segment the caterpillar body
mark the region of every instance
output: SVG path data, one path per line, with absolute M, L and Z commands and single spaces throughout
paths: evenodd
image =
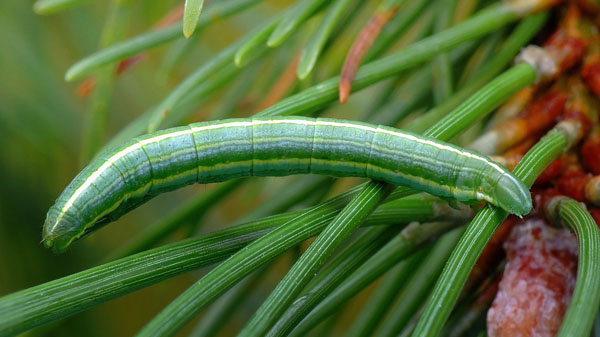
M 454 198 L 464 202 L 486 201 L 516 215 L 527 214 L 531 208 L 531 198 L 527 187 L 503 167 L 483 156 L 449 144 L 389 127 L 357 122 L 320 118 L 289 117 L 285 118 L 251 118 L 197 123 L 161 131 L 136 138 L 112 151 L 106 152 L 83 169 L 65 189 L 48 212 L 43 231 L 43 243 L 57 251 L 63 251 L 74 241 L 104 223 L 110 222 L 157 194 L 176 189 L 189 184 L 219 182 L 243 176 L 279 176 L 310 173 L 344 177 L 365 177 L 414 188 L 445 198 Z

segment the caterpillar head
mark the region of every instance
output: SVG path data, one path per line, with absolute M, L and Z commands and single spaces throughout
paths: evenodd
M 498 183 L 495 187 L 495 196 L 497 205 L 509 213 L 514 214 L 520 217 L 526 215 L 531 211 L 532 205 L 531 195 L 528 188 L 519 180 L 515 177 L 511 175 L 504 175 L 498 182 Z

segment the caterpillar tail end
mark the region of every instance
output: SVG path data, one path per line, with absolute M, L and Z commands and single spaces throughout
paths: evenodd
M 70 244 L 70 242 L 66 244 L 60 238 L 44 237 L 43 237 L 41 242 L 45 247 L 53 250 L 53 252 L 58 254 L 60 253 L 64 253 L 67 249 Z
M 46 248 L 50 248 L 56 253 L 62 253 L 66 251 L 77 235 L 72 229 L 73 227 L 70 223 L 68 218 L 63 215 L 52 207 L 48 212 L 43 228 L 42 238 L 42 242 Z
M 68 246 L 69 245 L 65 245 L 58 243 L 61 241 L 57 241 L 53 238 L 45 237 L 44 236 L 41 242 L 47 248 L 51 249 L 56 253 L 62 253 L 66 251 Z
M 54 241 L 52 239 L 44 237 L 41 241 L 40 243 L 41 243 L 47 248 L 53 249 L 54 247 Z

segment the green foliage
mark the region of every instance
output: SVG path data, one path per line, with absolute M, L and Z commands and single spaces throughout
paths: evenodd
M 0 337 L 28 331 L 30 336 L 123 336 L 138 333 L 142 336 L 230 336 L 301 336 L 320 331 L 329 336 L 347 333 L 354 336 L 410 334 L 412 320 L 425 305 L 413 335 L 436 336 L 442 329 L 476 260 L 506 213 L 485 205 L 475 214 L 468 206 L 452 204 L 405 187 L 394 188 L 373 180 L 359 185 L 356 180 L 321 177 L 246 178 L 209 186 L 194 186 L 162 196 L 82 240 L 64 255 L 55 255 L 38 244 L 46 210 L 81 167 L 101 152 L 147 132 L 197 121 L 232 117 L 305 115 L 355 119 L 395 126 L 448 142 L 487 115 L 516 92 L 536 82 L 536 70 L 528 64 L 509 65 L 520 49 L 531 41 L 547 22 L 548 13 L 525 13 L 500 2 L 483 9 L 474 1 L 230 0 L 186 1 L 180 18 L 160 27 L 155 25 L 185 1 L 111 1 L 43 0 L 33 1 L 0 1 L 0 39 L 7 49 L 0 57 L 4 78 L 0 84 L 0 212 L 0 267 L 7 272 L 0 273 Z M 584 208 L 569 199 L 557 206 L 558 217 L 576 232 L 580 245 L 579 273 L 574 298 L 561 333 L 569 336 L 590 330 L 600 299 L 597 228 Z M 401 7 L 372 45 L 354 79 L 351 98 L 342 108 L 336 103 L 340 68 L 353 39 L 375 11 Z M 575 141 L 559 124 L 531 149 L 513 172 L 529 186 L 543 170 Z M 88 97 L 77 97 L 74 82 L 95 83 Z M 349 311 L 348 300 L 365 308 L 358 317 Z

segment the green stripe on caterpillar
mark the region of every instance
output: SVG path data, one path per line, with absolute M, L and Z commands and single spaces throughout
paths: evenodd
M 485 201 L 518 215 L 524 215 L 531 210 L 531 197 L 525 185 L 504 168 L 483 156 L 443 142 L 384 126 L 378 126 L 365 123 L 321 118 L 288 117 L 284 118 L 250 118 L 198 123 L 157 132 L 139 137 L 101 156 L 82 170 L 66 188 L 48 212 L 43 231 L 43 240 L 46 246 L 62 252 L 76 239 L 113 220 L 157 194 L 176 189 L 189 184 L 219 182 L 243 176 L 279 176 L 310 173 L 344 177 L 365 177 L 414 188 L 445 198 L 454 198 L 464 202 Z

